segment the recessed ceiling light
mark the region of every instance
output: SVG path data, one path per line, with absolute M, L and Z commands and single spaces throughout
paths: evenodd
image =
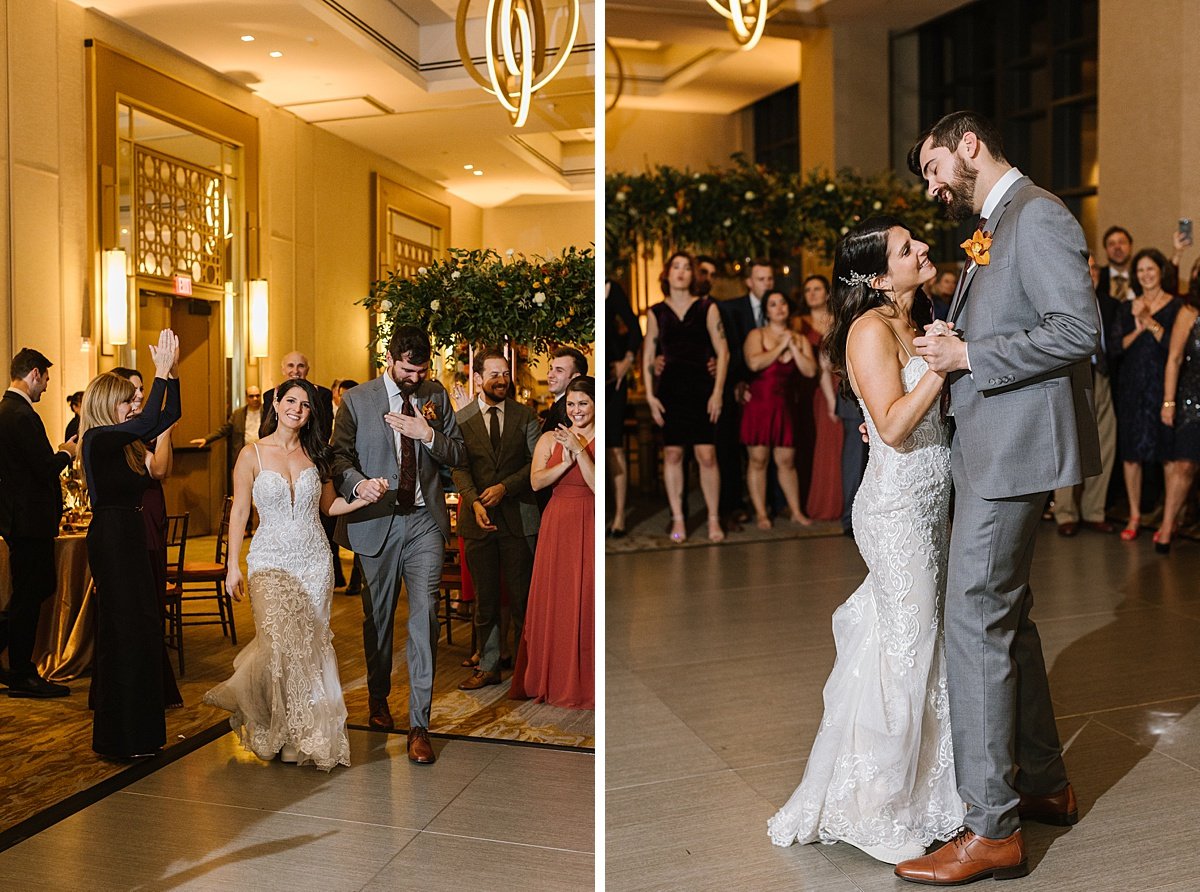
M 472 170 L 474 169 L 474 165 L 470 164 L 466 164 L 463 168 L 465 170 Z
M 474 170 L 473 172 L 475 176 L 481 176 L 483 175 L 483 171 L 481 170 Z
M 242 42 L 253 42 L 256 38 L 252 35 L 244 35 L 240 38 Z
M 283 56 L 283 53 L 280 51 L 273 51 L 269 53 L 270 57 L 275 58 L 279 58 Z

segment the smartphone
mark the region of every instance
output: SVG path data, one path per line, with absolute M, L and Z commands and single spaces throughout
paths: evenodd
M 1180 218 L 1178 222 L 1178 231 L 1187 241 L 1190 245 L 1193 240 L 1193 221 L 1189 218 Z

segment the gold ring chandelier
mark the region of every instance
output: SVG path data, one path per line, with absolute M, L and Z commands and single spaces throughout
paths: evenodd
M 548 25 L 542 0 L 489 0 L 485 22 L 485 60 L 486 76 L 478 70 L 468 50 L 466 36 L 467 16 L 471 0 L 461 0 L 456 16 L 456 34 L 459 53 L 464 67 L 485 91 L 497 97 L 517 128 L 526 123 L 533 95 L 548 84 L 564 66 L 574 46 L 580 20 L 580 0 L 567 0 L 568 21 L 551 67 L 547 71 L 547 39 Z
M 768 9 L 769 0 L 707 0 L 710 6 L 726 19 L 735 40 L 745 50 L 752 50 L 759 41 L 763 33 L 766 20 L 774 12 Z

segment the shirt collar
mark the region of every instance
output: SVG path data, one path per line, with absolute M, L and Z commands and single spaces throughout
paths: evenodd
M 489 410 L 493 408 L 490 404 L 486 402 L 482 393 L 480 393 L 477 400 L 481 414 L 486 416 Z M 503 400 L 496 408 L 498 409 L 498 414 L 503 417 L 504 414 L 505 404 Z
M 1000 201 L 1014 182 L 1024 176 L 1016 167 L 1012 167 L 999 179 L 989 192 L 982 207 L 981 218 L 990 219 Z
M 6 390 L 15 393 L 19 395 L 28 402 L 31 407 L 34 405 L 28 394 L 21 390 L 16 388 L 11 387 Z

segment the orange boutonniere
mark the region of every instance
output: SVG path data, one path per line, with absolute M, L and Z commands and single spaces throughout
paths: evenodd
M 431 402 L 426 402 L 421 407 L 421 411 L 423 416 L 426 420 L 431 422 L 437 420 L 437 413 L 436 406 Z
M 968 260 L 972 261 L 981 266 L 987 266 L 990 262 L 990 250 L 992 239 L 990 233 L 977 229 L 974 234 L 959 246 L 965 250 Z

